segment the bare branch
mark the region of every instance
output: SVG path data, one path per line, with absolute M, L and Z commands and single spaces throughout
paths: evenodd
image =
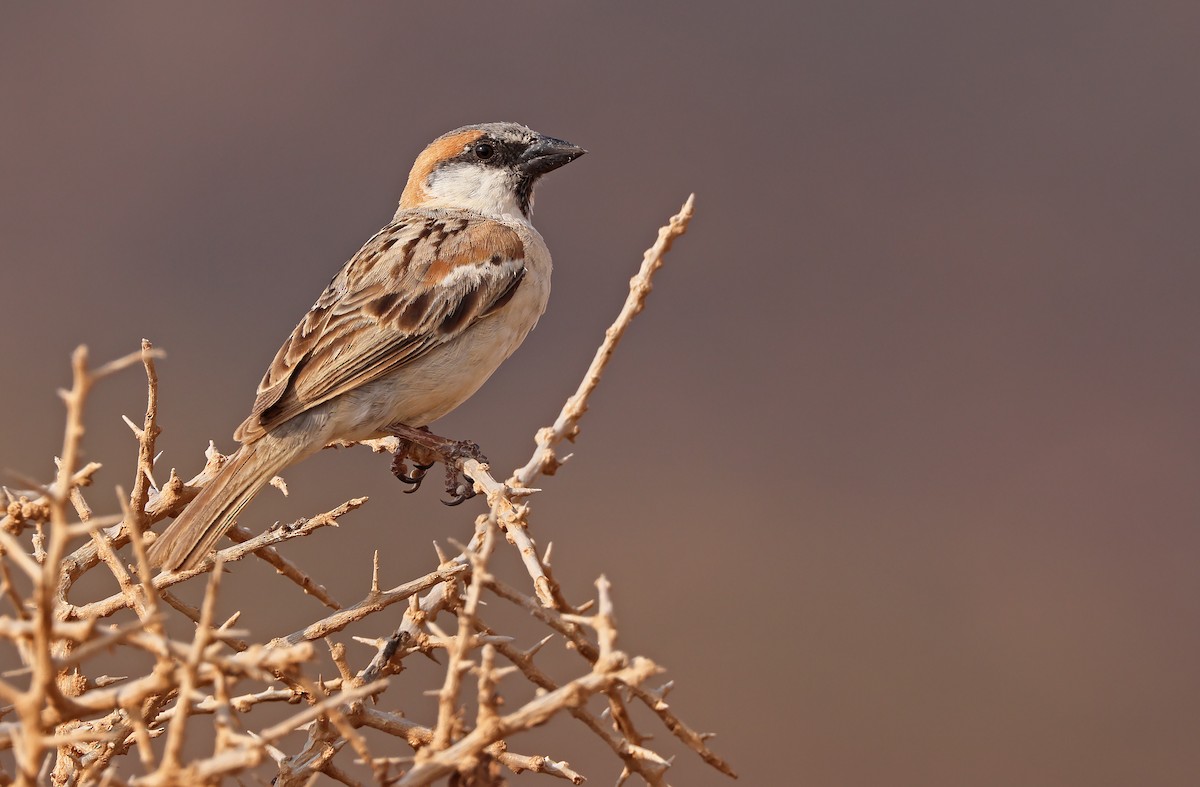
M 153 580 L 153 587 L 159 590 L 212 571 L 216 560 L 222 563 L 232 563 L 250 554 L 293 538 L 302 537 L 324 526 L 336 526 L 338 518 L 362 506 L 368 499 L 364 497 L 352 499 L 331 510 L 308 519 L 301 519 L 273 530 L 269 530 L 244 542 L 220 551 L 195 568 L 187 570 L 159 573 Z M 83 619 L 94 617 L 106 617 L 130 605 L 129 600 L 124 594 L 116 594 L 100 601 L 69 609 L 69 617 Z
M 309 625 L 304 629 L 273 641 L 272 644 L 282 643 L 293 644 L 304 641 L 321 639 L 342 630 L 348 626 L 395 603 L 409 598 L 440 583 L 451 581 L 467 571 L 468 567 L 464 565 L 447 565 L 421 577 L 386 591 L 372 590 L 364 599 L 349 607 Z
M 596 736 L 617 756 L 623 780 L 635 774 L 651 785 L 664 785 L 671 759 L 647 747 L 650 735 L 636 728 L 629 703 L 640 702 L 676 737 L 662 740 L 680 749 L 686 747 L 729 776 L 733 772 L 665 702 L 667 686 L 652 690 L 645 682 L 661 670 L 653 661 L 620 650 L 610 586 L 602 576 L 594 603 L 569 604 L 550 568 L 550 548 L 540 549 L 531 530 L 531 482 L 559 468 L 558 445 L 575 437 L 588 401 L 628 325 L 644 305 L 654 274 L 674 239 L 685 232 L 694 204 L 690 198 L 645 255 L 625 302 L 577 389 L 552 425 L 538 432 L 534 456 L 502 483 L 485 464 L 469 459 L 458 462 L 487 504 L 462 545 L 452 537 L 435 547 L 436 563 L 425 575 L 383 591 L 377 554 L 362 599 L 343 609 L 320 582 L 322 565 L 309 569 L 275 551 L 277 545 L 332 524 L 367 501 L 356 497 L 323 514 L 258 533 L 236 527 L 231 544 L 191 571 L 153 574 L 145 557 L 155 524 L 180 512 L 227 460 L 210 445 L 203 470 L 186 482 L 172 470 L 160 485 L 155 479 L 160 422 L 157 350 L 144 340 L 139 351 L 92 370 L 82 346 L 72 357 L 72 386 L 61 394 L 68 411 L 55 481 L 22 480 L 28 491 L 3 490 L 6 507 L 0 520 L 0 596 L 13 611 L 0 615 L 0 637 L 20 655 L 23 665 L 0 676 L 0 749 L 10 749 L 16 775 L 0 774 L 0 784 L 208 785 L 265 780 L 269 768 L 277 785 L 308 785 L 323 774 L 339 784 L 427 784 L 452 774 L 462 784 L 501 784 L 504 768 L 582 783 L 585 778 L 562 759 L 511 752 L 509 739 L 568 712 L 581 722 L 578 732 Z M 88 394 L 99 380 L 140 363 L 147 378 L 146 412 L 140 424 L 125 418 L 138 445 L 130 493 L 117 492 L 117 512 L 95 512 L 84 492 L 100 465 L 79 467 Z M 224 569 L 251 553 L 271 564 L 281 578 L 331 609 L 303 628 L 265 643 L 250 630 L 235 630 L 240 611 L 218 624 L 217 599 Z M 546 637 L 526 649 L 484 622 L 489 602 L 502 599 L 528 612 Z M 440 663 L 436 713 L 403 715 L 430 684 L 388 680 L 414 652 Z M 352 637 L 374 646 L 374 656 L 359 670 L 351 649 L 330 636 L 404 609 L 390 637 Z M 541 648 L 555 640 L 579 655 L 574 674 L 554 681 L 534 662 Z M 376 751 L 364 727 L 404 740 L 413 756 Z M 203 601 L 196 605 L 169 587 L 208 573 Z M 96 582 L 78 582 L 99 566 L 115 580 L 119 592 L 96 599 Z M 522 566 L 515 577 L 500 577 L 495 553 L 514 548 Z M 98 655 L 116 653 L 123 675 L 100 674 Z M 605 696 L 609 709 L 599 717 L 585 706 L 597 694 Z M 262 602 L 279 606 L 297 595 L 282 589 Z M 283 722 L 265 706 L 298 705 Z M 395 450 L 394 438 L 369 442 L 376 451 Z M 183 623 L 192 634 L 183 642 L 168 635 Z M 327 642 L 329 659 L 317 660 L 316 640 Z M 249 613 L 258 598 L 240 598 Z
M 540 474 L 553 475 L 562 462 L 553 449 L 564 439 L 574 440 L 578 433 L 578 422 L 586 411 L 588 399 L 595 389 L 617 346 L 635 316 L 641 312 L 652 287 L 652 279 L 675 240 L 685 233 L 694 211 L 694 194 L 688 197 L 678 214 L 671 217 L 668 224 L 660 229 L 656 242 L 645 252 L 640 270 L 630 281 L 630 292 L 619 315 L 605 333 L 605 337 L 575 394 L 569 397 L 553 425 L 539 430 L 536 437 L 537 447 L 529 462 L 515 472 L 507 483 L 514 487 L 528 487 Z

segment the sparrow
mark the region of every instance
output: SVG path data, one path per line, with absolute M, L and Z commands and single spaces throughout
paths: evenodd
M 451 468 L 455 443 L 428 433 L 426 427 L 466 401 L 519 346 L 544 312 L 550 291 L 551 256 L 542 237 L 530 222 L 537 179 L 585 154 L 582 148 L 511 122 L 464 126 L 436 138 L 415 160 L 394 217 L 345 264 L 282 345 L 260 382 L 251 413 L 234 433 L 241 446 L 148 549 L 151 564 L 169 570 L 189 569 L 204 560 L 244 507 L 275 475 L 334 441 L 357 441 L 395 434 L 432 449 Z

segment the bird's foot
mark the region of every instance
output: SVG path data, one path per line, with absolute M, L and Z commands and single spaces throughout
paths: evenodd
M 474 459 L 482 463 L 488 462 L 475 442 L 450 440 L 431 433 L 427 428 L 414 428 L 400 423 L 388 427 L 385 431 L 399 438 L 400 443 L 393 456 L 392 471 L 400 481 L 412 486 L 406 493 L 416 492 L 435 460 L 442 461 L 446 468 L 445 490 L 451 499 L 441 501 L 448 506 L 456 506 L 476 495 L 473 480 L 460 471 L 462 462 L 467 459 Z M 410 474 L 407 464 L 408 459 L 412 461 L 415 469 Z
M 461 462 L 467 459 L 474 459 L 481 463 L 486 463 L 487 459 L 482 453 L 478 444 L 468 441 L 455 441 L 445 456 L 446 480 L 446 492 L 451 496 L 451 500 L 442 500 L 443 504 L 450 506 L 456 506 L 475 496 L 474 483 L 472 479 L 460 470 Z

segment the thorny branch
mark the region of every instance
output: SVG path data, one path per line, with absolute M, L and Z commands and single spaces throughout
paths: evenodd
M 666 688 L 651 690 L 645 683 L 662 668 L 617 648 L 617 631 L 608 582 L 597 581 L 597 602 L 571 606 L 529 531 L 531 485 L 539 475 L 552 475 L 566 459 L 555 452 L 562 440 L 575 440 L 588 400 L 632 319 L 642 309 L 664 254 L 686 229 L 694 204 L 690 197 L 645 255 L 627 299 L 580 384 L 552 425 L 538 431 L 532 459 L 502 484 L 485 464 L 465 459 L 460 467 L 488 502 L 467 543 L 449 556 L 438 549 L 438 564 L 424 576 L 381 590 L 378 557 L 364 598 L 343 608 L 310 573 L 276 551 L 291 540 L 332 524 L 367 502 L 356 497 L 322 514 L 258 533 L 236 528 L 229 544 L 192 571 L 152 573 L 145 557 L 154 524 L 176 515 L 219 470 L 225 459 L 210 445 L 204 470 L 186 482 L 172 470 L 161 484 L 156 479 L 156 440 L 160 434 L 157 359 L 163 356 L 144 340 L 140 351 L 93 370 L 83 347 L 72 356 L 73 386 L 60 394 L 68 408 L 63 446 L 52 483 L 25 482 L 30 492 L 4 490 L 7 507 L 0 521 L 0 600 L 11 609 L 0 617 L 0 639 L 12 643 L 24 666 L 0 676 L 0 784 L 109 785 L 219 784 L 231 777 L 271 767 L 278 785 L 309 784 L 319 773 L 345 784 L 425 785 L 448 776 L 459 785 L 501 785 L 503 770 L 544 774 L 580 784 L 585 778 L 560 759 L 511 751 L 508 740 L 565 712 L 602 740 L 622 762 L 619 784 L 635 773 L 651 785 L 663 785 L 671 760 L 646 747 L 648 737 L 635 730 L 627 703 L 642 702 L 682 744 L 731 777 L 734 772 L 665 703 Z M 126 419 L 137 445 L 136 468 L 128 495 L 118 490 L 119 514 L 96 516 L 84 490 L 92 486 L 101 465 L 79 466 L 87 396 L 97 381 L 140 362 L 147 378 L 147 403 L 141 425 Z M 248 554 L 266 561 L 285 581 L 331 610 L 300 630 L 260 642 L 235 627 L 238 614 L 220 623 L 216 611 L 222 572 Z M 408 654 L 440 651 L 447 657 L 434 716 L 427 724 L 404 716 L 402 698 L 389 682 Z M 549 635 L 525 650 L 485 620 L 488 599 L 525 609 Z M 382 619 L 398 602 L 407 602 L 401 624 L 389 637 L 362 639 L 375 647 L 375 656 L 357 671 L 338 635 Z M 583 659 L 581 672 L 567 681 L 554 680 L 534 660 L 541 647 L 556 638 Z M 502 538 L 515 548 L 532 584 L 526 593 L 499 577 L 490 565 Z M 118 593 L 72 601 L 80 579 L 102 565 L 116 582 Z M 203 600 L 194 608 L 169 588 L 208 574 Z M 412 750 L 409 758 L 374 750 L 364 730 L 393 739 Z M 281 720 L 263 721 L 260 710 L 283 703 L 301 706 Z M 98 674 L 107 655 L 116 654 L 125 676 Z M 609 703 L 604 717 L 585 707 L 596 694 Z M 446 633 L 436 621 L 445 612 L 455 620 L 455 633 Z M 197 734 L 210 720 L 213 733 L 205 744 Z M 370 443 L 376 451 L 395 447 L 386 439 Z M 170 634 L 182 626 L 192 632 L 185 638 Z M 282 588 L 273 603 L 289 603 Z M 321 676 L 332 662 L 335 678 Z

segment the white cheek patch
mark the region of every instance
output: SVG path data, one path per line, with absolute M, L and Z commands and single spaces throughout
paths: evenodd
M 509 215 L 524 219 L 508 173 L 494 168 L 463 163 L 442 167 L 430 175 L 426 184 L 427 204 L 436 204 L 473 211 L 486 215 Z

